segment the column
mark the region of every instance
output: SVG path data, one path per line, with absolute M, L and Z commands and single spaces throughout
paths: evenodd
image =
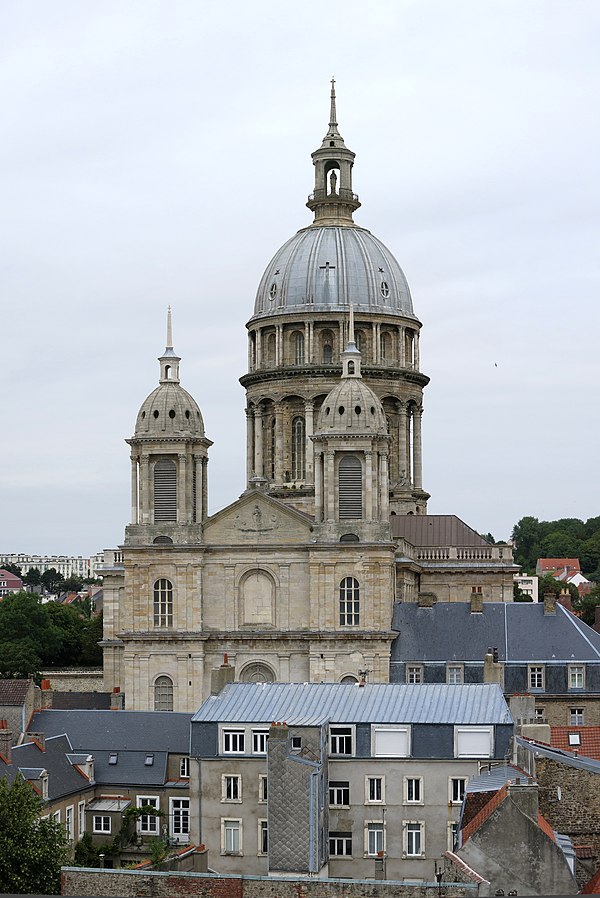
M 326 470 L 324 476 L 324 502 L 326 509 L 326 521 L 333 522 L 335 518 L 335 489 L 334 466 L 334 452 L 330 450 L 326 454 Z
M 406 409 L 405 431 L 406 437 L 406 475 L 410 485 L 412 485 L 413 480 L 412 459 L 412 449 L 413 447 L 411 429 L 411 421 L 412 409 L 414 406 L 407 404 Z
M 381 521 L 388 522 L 390 513 L 389 506 L 389 484 L 388 461 L 388 454 L 381 451 L 380 456 L 379 475 L 380 473 L 379 483 L 380 487 L 379 508 L 379 517 Z
M 177 486 L 177 523 L 188 523 L 187 515 L 186 486 L 186 457 L 182 452 L 178 457 Z
M 261 409 L 256 408 L 254 414 L 254 435 L 255 439 L 254 444 L 254 473 L 260 477 L 264 476 L 263 464 L 262 425 L 263 415 Z
M 377 336 L 377 326 L 374 321 L 372 324 L 372 363 L 377 364 L 379 360 L 379 346 Z
M 246 435 L 246 463 L 247 475 L 246 480 L 248 485 L 254 471 L 254 418 L 253 409 L 249 407 L 245 408 L 246 420 L 246 426 L 247 430 Z
M 311 319 L 308 324 L 309 330 L 309 347 L 308 351 L 307 362 L 311 364 L 315 362 L 314 343 L 314 323 Z
M 139 524 L 138 505 L 138 465 L 137 458 L 133 455 L 131 455 L 131 524 Z
M 419 339 L 419 335 L 418 331 L 415 331 L 414 336 L 414 369 L 418 371 L 420 370 L 420 360 Z
M 366 514 L 366 521 L 371 522 L 373 519 L 373 474 L 372 451 L 365 451 L 365 502 L 366 506 L 365 510 Z
M 398 435 L 398 456 L 397 460 L 398 468 L 398 478 L 401 482 L 407 475 L 406 444 L 406 416 L 405 403 L 401 401 L 397 401 L 396 406 L 398 417 L 397 429 Z
M 305 454 L 305 483 L 313 483 L 314 455 L 312 437 L 314 430 L 314 420 L 313 416 L 314 408 L 314 403 L 310 401 L 305 403 L 305 435 L 306 439 Z
M 255 348 L 255 365 L 256 369 L 260 369 L 262 366 L 262 333 L 259 327 L 255 332 L 256 345 Z
M 275 408 L 275 448 L 274 471 L 274 477 L 275 483 L 280 484 L 283 482 L 283 407 L 282 403 L 276 403 Z
M 276 328 L 275 355 L 275 366 L 280 367 L 283 363 L 283 355 L 282 348 L 283 350 L 282 331 L 282 325 L 277 325 Z
M 148 455 L 143 455 L 141 462 L 140 478 L 141 498 L 141 523 L 146 524 L 150 523 L 150 498 L 151 494 L 150 487 L 150 465 Z
M 314 457 L 315 498 L 315 522 L 320 522 L 323 518 L 323 492 L 322 473 L 323 456 L 321 452 L 316 451 Z
M 193 457 L 194 470 L 195 474 L 195 506 L 194 511 L 196 523 L 201 523 L 203 519 L 202 507 L 203 485 L 203 476 L 204 472 L 202 462 L 202 457 L 195 454 Z
M 401 325 L 398 328 L 398 353 L 399 367 L 404 368 L 406 365 L 405 358 L 404 329 Z
M 415 406 L 413 416 L 413 449 L 414 471 L 414 486 L 417 490 L 422 488 L 422 460 L 421 437 L 421 429 L 422 407 Z
M 202 457 L 202 522 L 208 517 L 208 457 Z

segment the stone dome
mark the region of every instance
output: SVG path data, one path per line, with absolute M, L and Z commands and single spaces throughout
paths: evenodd
M 402 270 L 391 252 L 367 230 L 354 225 L 326 226 L 313 225 L 298 232 L 279 249 L 265 270 L 258 289 L 253 317 L 294 312 L 301 315 L 304 311 L 347 311 L 351 300 L 356 312 L 379 313 L 415 318 L 409 286 Z
M 176 437 L 205 438 L 204 422 L 198 405 L 191 395 L 176 382 L 168 383 L 163 382 L 146 398 L 138 413 L 135 429 L 135 438 L 151 438 L 155 439 Z
M 352 434 L 361 435 L 387 435 L 388 431 L 387 422 L 381 402 L 374 392 L 367 386 L 361 378 L 351 376 L 342 378 L 330 392 L 324 400 L 318 415 L 315 433 L 319 435 L 336 435 L 347 436 Z

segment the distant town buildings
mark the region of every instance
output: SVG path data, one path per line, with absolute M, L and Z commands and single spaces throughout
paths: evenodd
M 577 589 L 580 597 L 587 595 L 595 585 L 583 575 L 581 569 L 579 559 L 575 558 L 541 558 L 537 560 L 536 569 L 537 576 L 544 576 L 549 574 L 558 581 L 568 584 L 574 585 Z
M 539 579 L 537 575 L 515 574 L 512 580 L 525 596 L 527 596 L 533 602 L 538 602 L 538 583 Z
M 19 592 L 23 587 L 23 581 L 12 573 L 2 569 L 0 569 L 0 598 L 11 593 Z
M 99 552 L 90 557 L 57 555 L 35 555 L 24 553 L 10 553 L 0 554 L 0 564 L 12 564 L 18 566 L 24 575 L 32 568 L 38 569 L 42 574 L 49 569 L 53 568 L 66 579 L 70 577 L 79 577 L 83 579 L 93 579 L 102 575 L 101 569 L 104 564 L 104 552 Z

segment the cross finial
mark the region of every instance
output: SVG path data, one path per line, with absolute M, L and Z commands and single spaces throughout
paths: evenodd
M 172 320 L 171 307 L 169 304 L 167 314 L 167 336 L 166 349 L 173 349 L 172 326 Z
M 336 78 L 332 77 L 331 82 L 331 95 L 330 118 L 330 127 L 333 126 L 337 127 L 336 99 L 335 90 L 335 79 Z

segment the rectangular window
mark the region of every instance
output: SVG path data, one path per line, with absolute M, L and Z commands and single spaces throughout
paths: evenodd
M 545 709 L 541 707 L 535 707 L 534 710 L 534 721 L 539 722 L 545 722 Z
M 190 822 L 190 802 L 189 798 L 171 798 L 169 801 L 170 836 L 180 842 L 185 842 L 189 841 Z
M 528 671 L 529 689 L 544 689 L 544 667 L 540 665 L 530 665 Z
M 262 819 L 258 821 L 258 848 L 257 855 L 268 855 L 268 831 L 267 820 Z
M 365 784 L 365 799 L 366 803 L 373 803 L 382 804 L 385 800 L 385 778 L 382 776 L 378 776 L 374 777 L 366 777 Z
M 111 820 L 110 816 L 94 815 L 93 818 L 93 833 L 111 833 Z
M 268 730 L 252 730 L 252 754 L 258 754 L 265 755 L 267 752 Z
M 384 826 L 383 821 L 374 821 L 366 823 L 366 855 L 375 857 L 381 852 L 385 851 Z
M 421 857 L 424 850 L 424 824 L 420 822 L 405 822 L 405 852 L 407 857 Z
M 568 678 L 569 676 L 569 689 L 583 689 L 585 684 L 584 671 L 585 670 L 583 665 L 571 665 L 569 668 Z
M 352 857 L 352 832 L 337 832 L 333 831 L 329 833 L 329 852 L 330 856 L 339 857 Z
M 423 785 L 421 777 L 414 778 L 410 777 L 404 777 L 404 794 L 406 803 L 423 804 Z
M 457 841 L 458 831 L 458 822 L 454 821 L 448 822 L 448 850 L 453 852 Z
M 65 813 L 65 826 L 67 838 L 69 841 L 73 841 L 75 837 L 75 829 L 74 810 L 74 806 L 67 806 Z
M 160 829 L 159 818 L 151 813 L 151 809 L 159 810 L 159 798 L 155 796 L 137 796 L 136 804 L 138 808 L 148 808 L 149 814 L 144 814 L 139 818 L 137 827 L 140 834 L 159 835 Z
M 584 708 L 580 707 L 575 708 L 569 708 L 569 725 L 584 725 Z
M 85 831 L 85 801 L 79 801 L 78 804 L 78 838 L 82 838 L 81 837 Z
M 223 754 L 243 754 L 245 751 L 245 732 L 243 729 L 239 730 L 228 729 L 223 731 Z
M 242 821 L 239 819 L 222 819 L 222 854 L 240 854 L 242 850 Z
M 302 738 L 299 736 L 291 736 L 291 750 L 298 753 L 302 748 Z
M 332 726 L 330 729 L 330 756 L 351 756 L 353 752 L 353 731 L 352 727 L 336 727 Z
M 457 665 L 451 664 L 447 666 L 447 684 L 462 684 L 464 681 L 464 671 L 462 665 Z
M 485 758 L 493 756 L 493 727 L 464 727 L 454 726 L 455 748 L 455 758 Z
M 258 794 L 258 800 L 260 803 L 264 803 L 267 801 L 268 793 L 268 782 L 267 775 L 261 774 L 259 775 Z
M 190 757 L 184 757 L 180 759 L 180 779 L 189 779 L 190 775 Z
M 410 684 L 419 684 L 423 682 L 423 667 L 420 665 L 408 665 L 406 671 L 406 682 Z
M 235 802 L 241 802 L 242 798 L 242 784 L 240 775 L 230 775 L 224 774 L 222 777 L 222 801 Z
M 331 781 L 329 784 L 329 803 L 330 807 L 348 807 L 350 804 L 350 789 L 349 782 L 345 781 Z
M 463 800 L 467 782 L 467 778 L 463 777 L 452 777 L 449 781 L 449 799 L 452 804 L 461 804 Z
M 410 728 L 407 726 L 400 726 L 372 725 L 372 755 L 375 757 L 410 757 Z

